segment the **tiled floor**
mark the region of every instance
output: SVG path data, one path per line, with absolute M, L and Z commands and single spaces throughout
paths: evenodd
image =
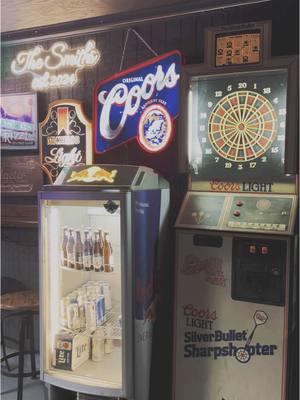
M 44 384 L 38 379 L 33 379 L 30 377 L 23 379 L 23 400 L 47 400 L 46 392 L 44 389 Z M 16 400 L 17 396 L 17 378 L 7 377 L 1 374 L 1 400 Z M 17 366 L 18 358 L 9 360 L 10 365 L 14 370 L 10 372 L 17 373 Z M 25 365 L 25 371 L 30 371 L 30 358 L 26 354 L 25 359 L 24 367 Z M 37 370 L 39 367 L 39 358 L 40 357 L 36 356 L 36 360 Z M 7 371 L 4 363 L 2 363 L 2 370 Z

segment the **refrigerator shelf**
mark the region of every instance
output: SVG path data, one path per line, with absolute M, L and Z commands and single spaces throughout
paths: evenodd
M 80 269 L 80 270 L 67 267 L 63 266 L 60 266 L 61 269 L 65 271 L 73 272 L 77 272 L 94 273 L 98 275 L 99 274 L 105 274 L 105 276 L 109 275 L 109 276 L 113 275 L 116 271 L 115 270 L 110 272 L 101 271 L 89 270 Z

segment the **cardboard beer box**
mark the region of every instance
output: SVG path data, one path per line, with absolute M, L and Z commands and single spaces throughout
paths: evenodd
M 59 369 L 70 370 L 74 371 L 78 367 L 83 363 L 89 359 L 90 345 L 90 339 L 89 335 L 61 332 L 56 335 L 55 341 L 55 345 L 54 366 Z

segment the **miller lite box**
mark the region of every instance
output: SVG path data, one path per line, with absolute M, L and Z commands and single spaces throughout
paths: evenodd
M 54 358 L 53 363 L 55 368 L 59 369 L 70 370 L 74 371 L 75 369 L 89 359 L 90 347 L 90 338 L 88 335 L 63 332 L 61 332 L 56 335 L 55 340 L 55 345 Z

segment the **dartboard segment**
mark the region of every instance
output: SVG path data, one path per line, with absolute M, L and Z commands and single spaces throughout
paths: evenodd
M 277 120 L 275 111 L 269 100 L 259 93 L 244 90 L 232 92 L 221 99 L 215 106 L 209 117 L 208 126 L 208 138 L 215 151 L 222 157 L 229 161 L 242 162 L 247 162 L 262 156 L 271 146 L 276 139 L 277 133 Z

